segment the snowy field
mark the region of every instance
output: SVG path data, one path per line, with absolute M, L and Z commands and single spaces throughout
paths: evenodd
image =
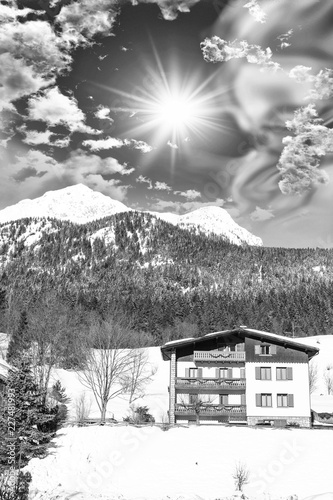
M 232 496 L 234 490 L 233 473 L 237 462 L 244 462 L 250 473 L 250 481 L 243 491 L 252 499 L 265 500 L 286 499 L 296 494 L 299 499 L 320 500 L 333 500 L 333 477 L 332 468 L 333 446 L 333 429 L 298 429 L 256 428 L 206 425 L 174 428 L 167 431 L 155 426 L 140 428 L 119 424 L 114 426 L 68 427 L 59 431 L 48 456 L 44 460 L 33 459 L 27 468 L 32 472 L 31 500 L 141 500 L 214 500 Z M 169 363 L 162 360 L 159 348 L 149 348 L 149 361 L 158 368 L 154 379 L 147 388 L 146 396 L 134 404 L 147 405 L 158 423 L 162 421 L 168 408 Z M 312 398 L 312 408 L 318 412 L 324 411 L 333 412 L 333 396 L 328 396 L 322 374 L 333 361 L 333 335 L 304 338 L 304 342 L 320 347 L 321 351 L 312 361 L 317 367 L 318 375 L 317 386 Z M 90 391 L 85 388 L 75 372 L 57 369 L 53 373 L 53 380 L 60 379 L 72 401 L 70 410 L 71 418 L 75 419 L 75 401 L 84 392 L 92 404 L 90 417 L 99 417 L 98 408 Z M 128 399 L 119 397 L 110 401 L 108 416 L 114 416 L 120 423 L 129 411 Z
M 196 499 L 212 500 L 233 495 L 234 488 L 232 477 L 236 462 L 240 461 L 247 465 L 250 472 L 250 482 L 243 490 L 251 499 L 256 498 L 264 500 L 289 497 L 296 494 L 300 500 L 308 496 L 333 491 L 332 457 L 333 445 L 333 430 L 324 430 L 256 428 L 217 426 L 206 426 L 171 429 L 165 432 L 156 427 L 137 428 L 132 426 L 112 427 L 93 426 L 88 428 L 69 428 L 59 431 L 56 446 L 49 456 L 43 460 L 33 459 L 28 467 L 32 474 L 32 499 L 39 499 L 118 499 L 134 500 L 153 499 L 165 500 Z

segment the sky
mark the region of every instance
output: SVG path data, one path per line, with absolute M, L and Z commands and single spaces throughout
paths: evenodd
M 221 206 L 229 212 L 236 222 L 263 239 L 265 246 L 333 248 L 333 222 L 332 153 L 320 158 L 321 181 L 310 183 L 307 188 L 285 195 L 281 190 L 281 172 L 277 167 L 284 146 L 283 139 L 293 134 L 285 126 L 297 109 L 308 104 L 309 82 L 290 77 L 289 71 L 297 65 L 309 67 L 313 75 L 333 65 L 333 6 L 330 0 L 114 0 L 2 0 L 0 6 L 0 209 L 27 198 L 33 199 L 49 191 L 80 183 L 122 202 L 134 209 L 184 213 L 208 205 Z M 269 71 L 247 56 L 216 63 L 205 61 L 201 43 L 214 35 L 231 42 L 246 41 L 272 51 L 272 58 L 279 66 L 278 71 Z M 316 99 L 315 104 L 322 123 L 329 127 L 332 119 L 332 99 Z M 296 183 L 301 184 L 303 169 L 296 169 Z

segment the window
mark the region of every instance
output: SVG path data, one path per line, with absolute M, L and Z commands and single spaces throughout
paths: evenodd
M 293 371 L 292 367 L 277 367 L 276 370 L 276 379 L 279 380 L 293 380 Z
M 271 380 L 271 367 L 257 367 L 255 368 L 256 380 Z
M 265 394 L 256 394 L 256 406 L 259 407 L 272 407 L 272 394 L 268 394 L 264 393 Z
M 198 369 L 196 368 L 189 368 L 189 377 L 192 378 L 197 378 L 198 374 Z
M 292 394 L 277 394 L 277 406 L 280 407 L 293 407 L 294 405 L 294 395 Z
M 245 343 L 239 343 L 241 344 L 236 344 L 236 352 L 244 352 L 245 350 Z
M 275 345 L 265 344 L 257 344 L 259 345 L 255 345 L 255 354 L 262 356 L 269 356 L 275 354 L 276 354 L 276 347 Z
M 223 368 L 218 369 L 218 376 L 219 378 L 230 379 L 232 378 L 232 368 L 227 368 L 223 367 Z
M 228 405 L 228 394 L 220 394 L 220 404 L 223 405 Z

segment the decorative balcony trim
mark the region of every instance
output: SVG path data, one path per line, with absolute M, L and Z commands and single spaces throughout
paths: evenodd
M 199 409 L 195 404 L 175 404 L 175 413 L 182 414 L 195 415 L 199 414 L 200 416 L 215 415 L 240 415 L 238 414 L 246 415 L 246 405 L 220 405 L 222 404 L 216 405 L 213 404 L 201 405 Z
M 221 361 L 226 362 L 230 361 L 243 362 L 246 360 L 246 352 L 223 351 L 214 350 L 210 351 L 194 351 L 193 356 L 193 362 L 201 361 L 212 362 L 216 362 Z
M 195 378 L 181 377 L 177 377 L 175 381 L 176 388 L 182 388 L 187 389 L 191 388 L 214 389 L 245 389 L 246 385 L 246 381 L 245 378 L 234 378 L 230 379 L 224 378 Z

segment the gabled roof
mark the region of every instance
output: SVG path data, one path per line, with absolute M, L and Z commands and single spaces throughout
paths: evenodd
M 285 347 L 289 347 L 306 353 L 310 359 L 318 353 L 319 349 L 311 345 L 299 342 L 293 338 L 253 329 L 243 326 L 235 328 L 235 329 L 209 333 L 201 337 L 184 339 L 168 342 L 161 347 L 162 356 L 164 360 L 170 359 L 172 351 L 179 349 L 189 353 L 197 347 L 203 347 L 202 343 L 211 344 L 216 339 L 224 339 L 226 343 L 234 341 L 241 342 L 245 337 Z M 209 350 L 213 348 L 209 346 Z

